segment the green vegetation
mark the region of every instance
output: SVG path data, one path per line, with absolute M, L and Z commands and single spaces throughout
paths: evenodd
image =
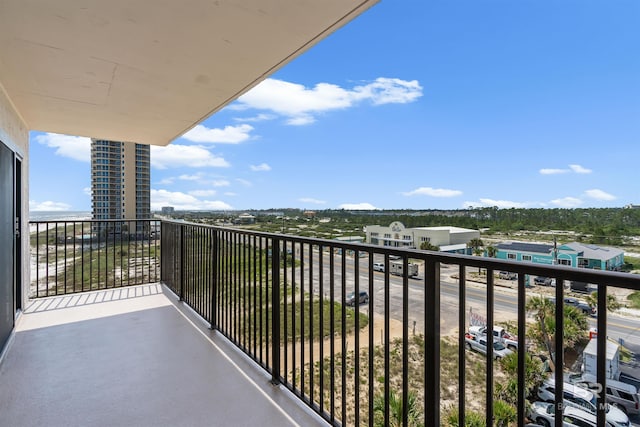
M 640 309 L 640 291 L 635 291 L 627 296 L 628 302 L 629 300 L 629 305 L 630 307 Z
M 638 246 L 631 238 L 640 234 L 640 210 L 619 208 L 595 208 L 573 209 L 552 208 L 538 209 L 500 209 L 496 207 L 480 207 L 460 210 L 417 210 L 371 211 L 322 210 L 316 212 L 315 218 L 306 218 L 300 209 L 277 209 L 251 212 L 256 218 L 256 224 L 244 227 L 277 233 L 284 232 L 288 234 L 329 238 L 341 235 L 354 235 L 365 236 L 361 227 L 374 224 L 387 225 L 394 221 L 400 221 L 407 227 L 448 225 L 476 229 L 486 229 L 482 234 L 491 235 L 496 233 L 509 234 L 535 233 L 538 240 L 553 240 L 553 234 L 538 234 L 555 230 L 571 232 L 569 239 L 589 243 L 619 246 Z M 185 212 L 174 215 L 191 221 L 213 223 L 225 221 L 229 224 L 235 216 L 225 213 L 208 213 Z M 330 222 L 320 222 L 317 218 L 330 218 Z
M 532 313 L 535 320 L 527 330 L 528 338 L 532 339 L 539 347 L 544 349 L 549 356 L 550 360 L 555 360 L 554 354 L 555 350 L 555 333 L 556 329 L 555 314 L 555 304 L 547 298 L 540 296 L 534 296 L 527 301 L 526 308 L 527 312 Z M 589 326 L 586 315 L 575 307 L 564 305 L 563 346 L 566 351 L 573 348 L 579 343 L 586 340 L 587 333 Z

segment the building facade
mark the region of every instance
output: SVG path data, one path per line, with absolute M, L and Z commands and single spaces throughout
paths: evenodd
M 150 202 L 150 146 L 132 143 L 92 139 L 91 146 L 92 194 L 92 216 L 94 220 L 123 219 L 151 219 Z
M 554 245 L 520 242 L 509 242 L 495 245 L 497 250 L 496 258 L 550 265 L 561 265 L 604 270 L 620 270 L 624 263 L 624 251 L 616 248 L 599 246 L 574 242 L 559 245 L 554 249 Z
M 467 243 L 475 238 L 480 238 L 480 232 L 476 230 L 448 226 L 407 228 L 399 221 L 394 221 L 388 227 L 376 225 L 366 227 L 366 241 L 371 244 L 383 246 L 413 248 L 420 248 L 423 242 L 427 242 L 434 246 L 438 246 L 440 250 L 445 252 L 468 253 Z

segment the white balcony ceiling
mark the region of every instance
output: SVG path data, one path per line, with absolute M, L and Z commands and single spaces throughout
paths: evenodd
M 186 0 L 179 1 L 84 0 L 0 0 L 0 84 L 29 129 L 42 131 L 159 145 L 165 145 L 229 103 L 329 34 L 375 4 L 377 0 L 255 0 L 236 1 Z

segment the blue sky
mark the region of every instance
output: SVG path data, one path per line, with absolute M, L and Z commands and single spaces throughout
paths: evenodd
M 151 147 L 152 209 L 173 205 L 176 209 L 235 210 L 276 208 L 337 209 L 454 209 L 472 206 L 525 207 L 615 207 L 640 203 L 638 190 L 640 151 L 640 3 L 636 0 L 489 1 L 479 0 L 383 0 L 220 112 L 165 147 Z M 89 147 L 87 138 L 31 132 L 30 210 L 91 210 Z

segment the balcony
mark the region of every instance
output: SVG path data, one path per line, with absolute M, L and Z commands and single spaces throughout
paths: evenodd
M 526 370 L 535 347 L 525 339 L 532 320 L 526 308 L 527 299 L 539 293 L 529 288 L 527 275 L 553 277 L 559 283 L 578 280 L 598 286 L 598 307 L 606 307 L 607 294 L 619 290 L 640 290 L 640 278 L 629 274 L 498 260 L 487 258 L 375 246 L 164 221 L 95 221 L 32 224 L 33 299 L 22 315 L 0 373 L 0 410 L 21 425 L 29 422 L 71 425 L 93 420 L 110 424 L 205 425 L 215 419 L 226 425 L 284 424 L 381 425 L 443 425 L 454 415 L 462 424 L 471 408 L 481 413 L 487 426 L 493 424 L 497 414 L 494 396 L 505 377 L 490 345 L 485 358 L 465 349 L 465 333 L 469 322 L 481 319 L 488 327 L 508 320 L 518 337 L 514 426 L 526 423 Z M 564 285 L 549 290 L 557 303 L 553 311 L 556 333 L 549 345 L 562 350 L 554 352 L 556 371 L 556 426 L 561 424 L 563 379 L 572 355 L 564 339 Z M 597 327 L 597 380 L 606 385 L 606 347 L 610 313 L 603 308 L 588 322 Z M 514 272 L 518 277 L 507 288 L 498 271 Z M 349 293 L 368 295 L 360 304 L 350 301 Z M 598 425 L 605 426 L 604 404 L 598 411 Z

